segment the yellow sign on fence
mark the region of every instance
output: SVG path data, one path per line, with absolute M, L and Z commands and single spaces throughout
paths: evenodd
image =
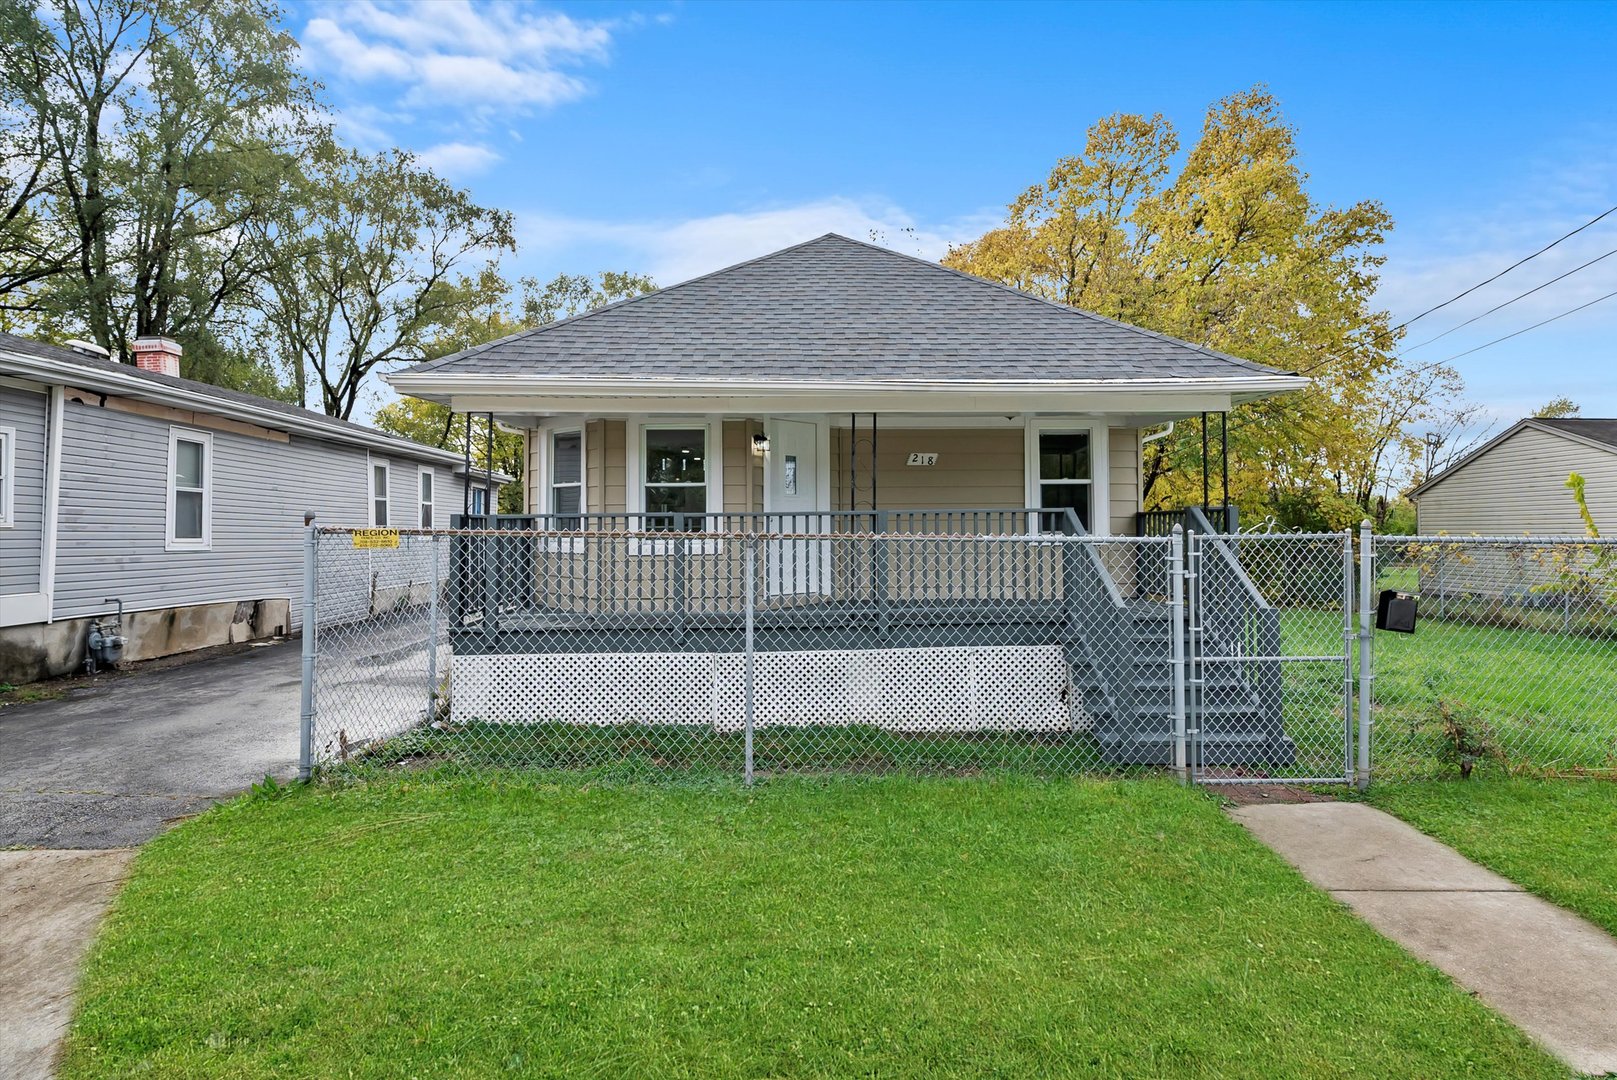
M 377 528 L 355 529 L 352 534 L 354 549 L 390 549 L 399 547 L 399 531 L 395 529 Z

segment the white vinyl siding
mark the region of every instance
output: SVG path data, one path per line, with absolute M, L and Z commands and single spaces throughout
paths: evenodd
M 212 434 L 173 426 L 170 430 L 168 454 L 168 484 L 166 496 L 166 548 L 171 551 L 186 550 L 207 550 L 211 545 L 211 476 L 213 452 Z

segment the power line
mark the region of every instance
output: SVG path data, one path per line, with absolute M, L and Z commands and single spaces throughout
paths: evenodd
M 1617 204 L 1592 219 L 1558 238 L 1540 249 L 1514 263 L 1490 277 L 1466 289 L 1460 293 L 1416 315 L 1395 327 L 1395 330 L 1404 328 L 1418 320 L 1457 301 L 1467 295 L 1497 280 L 1529 261 L 1550 250 L 1562 242 L 1579 233 L 1617 211 Z
M 1428 345 L 1452 333 L 1566 278 L 1608 258 L 1617 254 L 1617 247 L 1585 263 L 1487 310 L 1431 338 L 1402 350 L 1403 354 Z
M 1481 345 L 1459 352 L 1437 363 L 1444 364 L 1487 348 L 1551 323 L 1617 296 L 1617 289 L 1602 296 L 1564 312 Z

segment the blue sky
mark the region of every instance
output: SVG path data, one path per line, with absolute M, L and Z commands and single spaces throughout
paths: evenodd
M 997 222 L 1006 203 L 1063 155 L 1078 152 L 1088 123 L 1112 111 L 1164 112 L 1189 140 L 1211 100 L 1261 81 L 1277 94 L 1298 133 L 1314 196 L 1325 204 L 1380 199 L 1395 219 L 1379 300 L 1402 320 L 1484 278 L 1617 202 L 1617 4 L 809 4 L 729 3 L 500 5 L 333 0 L 295 5 L 287 15 L 313 73 L 325 82 L 345 137 L 366 149 L 406 145 L 486 203 L 515 211 L 522 248 L 507 269 L 541 277 L 614 268 L 648 272 L 663 285 L 831 230 L 862 238 L 877 228 L 893 246 L 931 257 Z M 1457 362 L 1472 396 L 1506 420 L 1562 393 L 1584 404 L 1584 415 L 1617 416 L 1617 298 Z M 1617 255 L 1410 355 L 1440 360 L 1617 289 Z M 1413 325 L 1409 346 L 1617 246 L 1617 213 L 1486 289 Z

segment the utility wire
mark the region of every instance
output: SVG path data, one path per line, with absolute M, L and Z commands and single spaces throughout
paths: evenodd
M 1487 310 L 1433 337 L 1402 350 L 1403 354 L 1428 345 L 1452 333 L 1566 278 L 1608 258 L 1617 254 L 1617 247 L 1585 263 Z
M 1551 323 L 1617 296 L 1617 289 L 1574 308 L 1494 340 L 1450 356 L 1438 363 L 1444 364 L 1487 348 Z
M 1595 217 L 1481 282 L 1466 289 L 1460 293 L 1412 317 L 1393 329 L 1401 329 L 1424 317 L 1453 303 L 1467 295 L 1495 281 L 1529 261 L 1550 250 L 1562 242 L 1577 234 L 1617 211 L 1617 204 Z

